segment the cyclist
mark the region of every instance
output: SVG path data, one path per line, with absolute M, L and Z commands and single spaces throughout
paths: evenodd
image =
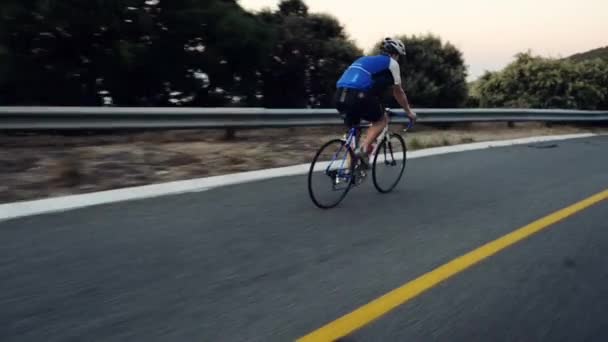
M 335 95 L 336 109 L 344 116 L 346 125 L 350 126 L 359 124 L 361 118 L 370 122 L 371 126 L 368 130 L 367 135 L 356 152 L 359 157 L 366 161 L 371 150 L 372 144 L 388 123 L 388 119 L 383 110 L 381 99 L 382 95 L 388 88 L 392 87 L 392 95 L 403 108 L 410 119 L 416 120 L 417 116 L 411 109 L 406 95 L 401 85 L 399 58 L 406 55 L 405 46 L 401 40 L 390 38 L 385 38 L 382 43 L 382 51 L 380 55 L 360 57 L 347 68 L 337 82 L 337 90 Z

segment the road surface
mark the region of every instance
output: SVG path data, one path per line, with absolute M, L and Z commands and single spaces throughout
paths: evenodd
M 312 205 L 306 191 L 306 176 L 287 177 L 215 189 L 205 192 L 112 204 L 0 222 L 0 341 L 292 341 L 465 253 L 544 216 L 608 188 L 608 136 L 555 142 L 552 148 L 525 145 L 435 156 L 408 161 L 405 177 L 393 194 L 380 195 L 369 182 L 351 192 L 338 208 L 323 212 Z M 458 274 L 345 338 L 351 341 L 608 341 L 608 201 L 602 201 Z

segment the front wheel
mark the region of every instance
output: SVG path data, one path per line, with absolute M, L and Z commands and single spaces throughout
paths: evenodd
M 339 204 L 349 191 L 354 182 L 354 162 L 355 158 L 354 153 L 350 147 L 343 140 L 335 139 L 326 143 L 318 150 L 310 166 L 308 177 L 308 188 L 311 199 L 316 206 L 323 209 L 333 208 Z
M 373 183 L 376 189 L 382 193 L 387 193 L 393 190 L 400 180 L 405 170 L 407 149 L 404 139 L 398 134 L 393 133 L 389 133 L 377 148 L 374 156 L 372 173 L 373 177 Z

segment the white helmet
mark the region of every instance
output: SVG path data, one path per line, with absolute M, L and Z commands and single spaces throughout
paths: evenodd
M 389 53 L 396 53 L 400 55 L 406 55 L 405 46 L 401 40 L 388 37 L 384 39 L 383 44 L 383 50 Z

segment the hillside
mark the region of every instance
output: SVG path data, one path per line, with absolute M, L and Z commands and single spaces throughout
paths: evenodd
M 579 62 L 592 59 L 599 58 L 606 60 L 608 60 L 608 46 L 603 47 L 595 49 L 580 53 L 567 57 L 567 59 L 577 62 Z

